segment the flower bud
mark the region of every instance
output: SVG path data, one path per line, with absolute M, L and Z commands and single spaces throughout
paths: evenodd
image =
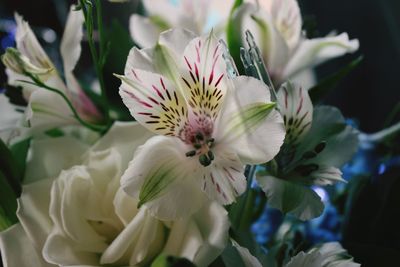
M 28 73 L 38 75 L 46 75 L 52 72 L 53 68 L 51 67 L 43 67 L 32 64 L 28 57 L 27 57 L 20 53 L 17 49 L 13 48 L 7 48 L 6 53 L 1 56 L 1 59 L 3 63 L 6 67 L 19 74 L 23 74 L 25 75 Z

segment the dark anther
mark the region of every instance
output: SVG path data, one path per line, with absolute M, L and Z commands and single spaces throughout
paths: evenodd
M 315 171 L 319 169 L 319 166 L 316 164 L 309 164 L 305 165 L 301 165 L 295 168 L 295 172 L 296 171 L 302 175 L 302 176 L 306 176 L 310 175 L 313 171 Z
M 188 157 L 192 157 L 195 156 L 196 152 L 197 151 L 193 150 L 186 153 L 187 158 Z
M 292 125 L 293 123 L 293 117 L 291 117 L 288 122 L 289 125 Z
M 204 136 L 202 135 L 203 134 L 198 132 L 196 135 L 196 139 L 202 141 L 204 138 Z
M 215 139 L 213 138 L 211 138 L 207 140 L 207 143 L 214 143 Z
M 321 152 L 325 149 L 326 145 L 326 141 L 323 141 L 321 142 L 317 145 L 316 145 L 314 149 L 315 153 L 317 153 L 317 154 Z
M 207 154 L 208 154 L 208 159 L 209 157 L 210 161 L 214 160 L 214 155 L 212 151 L 210 149 Z
M 193 145 L 195 149 L 200 149 L 201 148 L 201 144 L 196 143 Z
M 206 154 L 203 154 L 199 156 L 199 161 L 201 164 L 202 165 L 205 167 L 210 165 L 211 164 L 211 160 L 208 158 Z

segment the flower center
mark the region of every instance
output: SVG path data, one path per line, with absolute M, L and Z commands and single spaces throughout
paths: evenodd
M 209 166 L 214 159 L 214 155 L 211 149 L 212 149 L 215 140 L 212 138 L 213 126 L 212 119 L 205 117 L 201 118 L 197 118 L 194 123 L 185 125 L 184 129 L 180 138 L 186 143 L 193 146 L 193 150 L 188 151 L 186 154 L 187 157 L 191 157 L 198 156 L 199 161 L 204 167 Z

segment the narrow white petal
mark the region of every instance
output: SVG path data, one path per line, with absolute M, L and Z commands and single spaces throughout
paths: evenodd
M 288 82 L 283 84 L 279 90 L 277 97 L 278 97 L 279 108 L 284 120 L 285 126 L 287 132 L 285 142 L 292 145 L 299 142 L 304 135 L 308 132 L 311 127 L 311 125 L 313 114 L 313 106 L 307 90 L 299 85 Z
M 185 153 L 193 149 L 190 146 L 186 145 L 180 140 L 176 138 L 160 136 L 156 136 L 151 138 L 141 147 L 137 151 L 133 159 L 121 179 L 121 185 L 126 193 L 134 197 L 139 199 L 140 203 L 147 207 L 152 214 L 161 219 L 172 219 L 187 216 L 192 214 L 200 208 L 203 202 L 204 195 L 201 191 L 199 182 L 197 178 L 194 174 L 199 164 L 195 159 L 186 157 Z M 188 199 L 192 201 L 185 201 Z
M 357 39 L 349 40 L 347 33 L 343 33 L 339 35 L 332 37 L 318 38 L 307 40 L 302 41 L 297 49 L 294 53 L 284 71 L 284 77 L 290 77 L 294 75 L 307 68 L 311 68 L 328 60 L 334 58 L 341 56 L 347 53 L 352 53 L 358 50 L 359 46 L 359 43 Z
M 245 265 L 245 267 L 262 267 L 261 263 L 259 262 L 257 258 L 253 256 L 247 248 L 243 247 L 240 246 L 237 242 L 233 241 L 232 242 L 233 246 L 235 247 L 239 254 Z
M 228 233 L 230 225 L 227 212 L 222 206 L 215 202 L 206 203 L 200 211 L 194 214 L 193 218 L 195 221 L 197 226 L 202 234 L 203 239 L 203 243 L 197 252 L 193 261 L 196 265 L 200 267 L 207 266 L 216 258 L 221 254 L 227 243 L 228 239 Z
M 138 264 L 144 264 L 149 262 L 152 258 L 157 250 L 160 249 L 164 239 L 164 231 L 162 223 L 148 214 L 147 210 L 142 208 L 117 237 L 108 247 L 101 256 L 100 264 L 123 264 L 129 262 L 130 265 L 135 266 Z
M 64 33 L 61 42 L 60 50 L 64 65 L 64 72 L 67 73 L 72 72 L 80 57 L 81 51 L 81 43 L 83 36 L 83 28 L 84 18 L 83 14 L 81 10 L 75 11 L 75 7 L 74 5 L 70 7 L 70 10 L 65 27 Z

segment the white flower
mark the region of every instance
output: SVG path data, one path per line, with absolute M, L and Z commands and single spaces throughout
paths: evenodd
M 325 243 L 319 246 L 313 247 L 309 251 L 305 252 L 302 251 L 290 259 L 291 260 L 282 266 L 284 267 L 299 267 L 303 266 L 312 267 L 358 267 L 362 265 L 354 262 L 353 259 L 347 252 L 339 243 L 335 242 L 331 242 L 329 243 Z M 246 248 L 239 246 L 235 241 L 233 245 L 238 252 L 245 266 L 246 267 L 261 267 L 262 265 Z M 270 265 L 272 266 L 277 263 L 269 263 L 266 267 Z
M 147 13 L 147 18 L 137 14 L 132 15 L 130 21 L 130 30 L 133 40 L 141 47 L 148 47 L 152 46 L 156 43 L 161 32 L 173 28 L 183 28 L 192 31 L 198 35 L 207 34 L 213 28 L 216 33 L 223 31 L 233 2 L 232 0 L 180 0 L 175 4 L 168 0 L 159 0 L 155 2 L 151 0 L 143 0 L 142 2 Z
M 269 161 L 277 154 L 284 138 L 284 130 L 282 118 L 274 109 L 275 103 L 270 103 L 269 88 L 257 79 L 242 76 L 231 79 L 227 75 L 222 46 L 213 36 L 194 38 L 190 32 L 179 30 L 172 30 L 162 34 L 156 47 L 152 50 L 138 50 L 133 48 L 128 57 L 124 76 L 119 76 L 122 81 L 120 93 L 125 104 L 137 121 L 158 135 L 150 139 L 139 149 L 122 178 L 122 186 L 127 193 L 138 198 L 157 217 L 166 219 L 186 216 L 196 211 L 203 201 L 203 190 L 211 199 L 223 204 L 231 203 L 246 189 L 246 181 L 243 172 L 244 164 L 256 164 Z
M 78 159 L 79 164 L 67 169 L 63 166 L 50 164 L 45 168 L 36 170 L 36 180 L 30 178 L 30 183 L 23 186 L 23 192 L 19 201 L 19 208 L 17 213 L 20 223 L 0 234 L 0 246 L 5 267 L 18 266 L 147 266 L 159 253 L 187 258 L 200 266 L 207 266 L 221 253 L 227 241 L 229 225 L 227 213 L 219 204 L 208 202 L 196 213 L 189 217 L 174 221 L 161 221 L 151 216 L 145 208 L 137 209 L 137 200 L 127 195 L 119 186 L 121 176 L 137 146 L 151 136 L 150 132 L 136 123 L 116 123 L 104 137 L 84 154 L 81 159 L 75 154 L 75 158 L 66 147 L 56 151 L 68 152 L 61 159 Z M 54 156 L 44 161 L 52 160 L 56 163 L 54 150 L 38 147 L 40 157 L 46 156 L 46 152 Z M 25 252 L 22 254 L 15 253 L 16 249 Z M 70 141 L 67 146 L 73 146 Z
M 346 125 L 344 118 L 336 108 L 325 106 L 314 108 L 306 90 L 290 83 L 286 83 L 278 90 L 278 103 L 285 122 L 286 132 L 285 142 L 280 152 L 275 159 L 278 166 L 278 172 L 275 177 L 270 175 L 257 177 L 257 181 L 266 194 L 269 206 L 277 208 L 286 213 L 290 213 L 303 220 L 307 220 L 319 216 L 322 212 L 324 207 L 319 197 L 309 186 L 314 185 L 330 185 L 339 181 L 344 181 L 341 176 L 342 174 L 339 168 L 351 158 L 358 146 L 358 133 L 351 127 Z
M 325 61 L 357 50 L 359 46 L 358 40 L 349 40 L 348 35 L 345 33 L 335 36 L 330 35 L 323 38 L 308 39 L 304 37 L 301 30 L 302 24 L 302 20 L 300 10 L 296 0 L 268 0 L 264 1 L 257 1 L 257 5 L 253 3 L 245 3 L 237 9 L 233 17 L 236 28 L 241 31 L 242 39 L 245 40 L 245 31 L 250 30 L 254 37 L 261 51 L 268 69 L 274 81 L 279 84 L 300 74 Z
M 22 87 L 24 96 L 28 103 L 25 113 L 27 126 L 32 127 L 32 133 L 34 133 L 60 126 L 79 124 L 70 108 L 62 97 L 55 93 L 35 85 L 25 83 L 20 80 L 34 82 L 22 72 L 22 68 L 26 71 L 37 76 L 41 82 L 64 93 L 74 106 L 81 118 L 90 122 L 97 122 L 101 119 L 101 115 L 95 106 L 82 90 L 77 80 L 72 72 L 80 56 L 81 50 L 80 43 L 83 35 L 83 31 L 82 27 L 84 19 L 81 11 L 74 11 L 74 6 L 71 7 L 61 42 L 60 50 L 63 61 L 63 66 L 65 81 L 61 78 L 54 65 L 44 50 L 39 43 L 28 23 L 23 20 L 21 16 L 15 13 L 15 19 L 17 24 L 16 33 L 16 39 L 17 51 L 13 50 L 9 50 L 2 58 L 8 67 L 6 71 L 9 84 Z M 18 62 L 10 60 L 18 56 Z

